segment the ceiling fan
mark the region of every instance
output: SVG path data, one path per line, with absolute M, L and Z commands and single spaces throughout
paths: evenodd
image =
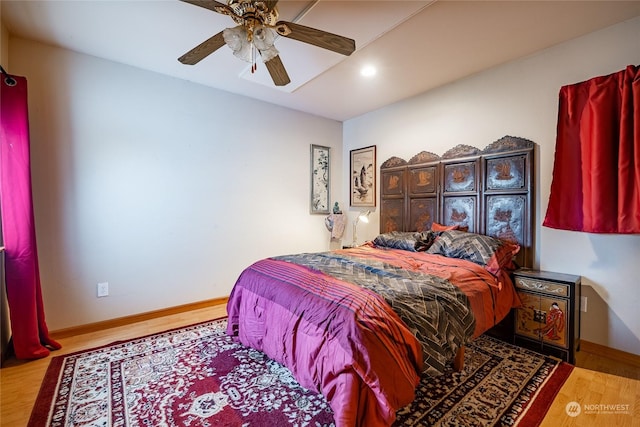
M 227 28 L 208 39 L 178 58 L 181 63 L 189 65 L 194 65 L 226 44 L 234 51 L 234 55 L 252 64 L 251 71 L 255 73 L 258 53 L 262 59 L 273 81 L 276 86 L 283 86 L 291 82 L 274 43 L 277 35 L 282 36 L 336 52 L 347 56 L 355 51 L 355 40 L 288 21 L 278 21 L 279 16 L 276 5 L 279 0 L 229 0 L 227 4 L 212 0 L 180 0 L 218 13 L 230 16 L 237 25 L 233 28 Z

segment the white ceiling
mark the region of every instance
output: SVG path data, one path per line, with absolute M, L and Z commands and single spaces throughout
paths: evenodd
M 201 42 L 225 28 L 236 26 L 229 17 L 177 0 L 134 0 L 118 1 L 72 0 L 1 0 L 0 17 L 10 34 L 179 78 L 340 121 L 346 120 L 508 61 L 525 56 L 559 43 L 640 15 L 640 1 L 526 1 L 338 0 L 303 1 L 279 0 L 280 20 L 292 21 L 352 38 L 356 40 L 356 52 L 347 57 L 290 39 L 279 38 L 275 44 L 293 83 L 283 89 L 274 86 L 262 63 L 254 76 L 247 72 L 249 65 L 234 57 L 231 50 L 225 46 L 192 67 L 178 63 L 177 58 Z M 360 76 L 360 67 L 373 63 L 378 69 L 377 75 L 369 80 Z

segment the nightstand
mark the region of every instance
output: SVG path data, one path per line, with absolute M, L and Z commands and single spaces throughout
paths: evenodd
M 581 277 L 573 275 L 526 269 L 521 269 L 514 272 L 514 284 L 523 305 L 515 310 L 514 343 L 545 354 L 557 357 L 575 365 L 575 353 L 579 350 L 580 334 L 580 311 Z

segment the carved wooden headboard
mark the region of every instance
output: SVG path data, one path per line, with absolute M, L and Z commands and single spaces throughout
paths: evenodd
M 481 149 L 465 145 L 459 145 L 446 152 L 442 157 L 426 151 L 420 152 L 408 161 L 395 157 L 388 158 L 380 167 L 381 198 L 380 217 L 380 233 L 394 231 L 416 231 L 429 230 L 433 222 L 448 225 L 456 224 L 469 227 L 469 231 L 515 241 L 522 247 L 515 261 L 522 267 L 534 268 L 533 236 L 534 206 L 534 142 L 522 138 L 506 136 Z

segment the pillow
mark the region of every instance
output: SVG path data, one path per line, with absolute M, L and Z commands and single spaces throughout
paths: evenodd
M 519 245 L 493 237 L 472 233 L 464 232 L 457 230 L 441 231 L 438 237 L 434 243 L 426 252 L 433 254 L 438 254 L 453 258 L 457 258 L 467 260 L 482 266 L 491 273 L 497 276 L 501 269 L 515 269 L 513 262 L 513 257 L 517 254 L 520 249 Z
M 435 241 L 436 235 L 432 231 L 422 232 L 404 232 L 392 231 L 394 232 L 385 233 L 377 236 L 373 242 L 376 246 L 411 251 L 425 251 Z
M 431 226 L 431 230 L 437 232 L 453 230 L 468 231 L 469 226 L 461 226 L 457 224 L 451 225 L 444 225 L 434 222 L 433 222 Z
M 401 249 L 411 251 L 415 251 L 416 235 L 418 233 L 412 232 L 402 232 L 392 231 L 392 232 L 381 234 L 376 237 L 373 242 L 376 246 L 397 249 Z

